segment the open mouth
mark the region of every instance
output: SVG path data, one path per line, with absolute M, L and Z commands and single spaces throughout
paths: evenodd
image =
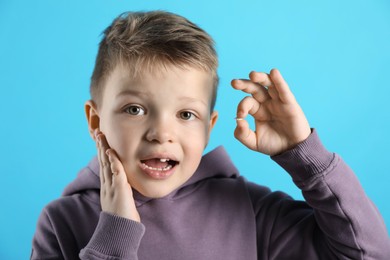
M 154 159 L 141 160 L 141 167 L 145 170 L 155 171 L 164 172 L 168 171 L 175 167 L 178 163 L 177 161 L 166 158 L 152 158 Z

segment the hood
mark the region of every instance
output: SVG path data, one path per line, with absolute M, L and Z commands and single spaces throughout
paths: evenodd
M 232 162 L 225 149 L 221 145 L 203 156 L 199 165 L 196 171 L 189 180 L 187 180 L 184 184 L 167 196 L 173 198 L 179 194 L 182 194 L 184 190 L 188 192 L 191 191 L 191 187 L 197 183 L 210 178 L 237 178 L 239 175 L 238 171 Z M 78 174 L 75 180 L 70 183 L 64 190 L 62 195 L 67 196 L 81 193 L 85 193 L 94 190 L 98 193 L 100 189 L 99 168 L 99 164 L 96 155 L 89 163 L 87 167 L 83 168 Z M 143 201 L 150 200 L 136 191 L 133 191 L 136 201 Z

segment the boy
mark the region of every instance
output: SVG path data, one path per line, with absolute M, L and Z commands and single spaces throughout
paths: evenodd
M 270 74 L 252 72 L 247 80 L 232 80 L 232 86 L 251 95 L 238 104 L 235 137 L 250 149 L 269 155 L 289 173 L 298 187 L 302 189 L 306 202 L 294 201 L 282 192 L 271 192 L 268 188 L 251 183 L 240 176 L 224 150 L 220 147 L 203 156 L 203 152 L 218 116 L 214 108 L 218 83 L 216 54 L 211 36 L 184 18 L 167 12 L 148 12 L 144 13 L 127 13 L 120 16 L 106 30 L 101 42 L 91 83 L 91 99 L 85 106 L 90 134 L 97 144 L 98 155 L 65 190 L 63 197 L 49 204 L 42 212 L 33 241 L 32 259 L 153 259 L 390 259 L 390 242 L 383 222 L 375 207 L 368 199 L 352 172 L 338 156 L 327 151 L 320 142 L 315 130 L 311 130 L 303 113 L 278 70 L 272 70 Z M 255 119 L 256 131 L 251 131 L 245 119 L 249 113 Z

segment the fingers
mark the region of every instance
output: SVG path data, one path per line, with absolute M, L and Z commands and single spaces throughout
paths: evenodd
M 236 139 L 237 139 L 246 146 L 250 149 L 255 150 L 256 150 L 256 136 L 255 132 L 250 129 L 247 121 L 238 119 L 236 120 L 237 124 L 236 129 L 235 128 L 234 135 Z
M 257 72 L 253 71 L 249 74 L 249 78 L 250 78 L 252 82 L 255 82 L 261 85 L 261 86 L 268 87 L 272 85 L 273 83 L 270 78 L 269 75 L 263 72 Z
M 279 100 L 285 103 L 293 102 L 295 99 L 286 82 L 283 78 L 280 72 L 276 69 L 272 69 L 269 75 L 263 72 L 258 72 L 252 71 L 249 75 L 250 80 L 238 80 L 236 79 L 231 82 L 231 84 L 235 89 L 240 90 L 252 95 L 256 100 L 262 103 L 268 100 L 268 99 Z
M 268 91 L 263 87 L 265 86 L 260 85 L 257 83 L 250 80 L 238 79 L 234 79 L 236 80 L 232 80 L 231 84 L 235 89 L 243 91 L 246 93 L 250 94 L 259 102 L 264 102 L 268 99 L 270 98 Z
M 131 186 L 127 180 L 127 176 L 118 155 L 109 145 L 104 134 L 98 130 L 94 132 L 97 141 L 99 165 L 100 165 L 100 177 L 101 181 L 100 198 L 102 211 L 140 222 L 140 216 L 137 210 L 134 200 Z
M 280 72 L 276 69 L 272 69 L 270 73 L 270 77 L 281 101 L 284 103 L 290 103 L 295 101 L 294 95 L 292 93 L 288 85 L 282 76 Z
M 96 132 L 96 138 L 98 141 L 98 153 L 100 168 L 100 176 L 102 185 L 113 185 L 114 180 L 119 183 L 124 180 L 127 184 L 127 179 L 124 168 L 118 156 L 114 150 L 110 148 L 104 134 L 101 132 Z
M 100 175 L 101 185 L 108 184 L 106 185 L 111 185 L 112 183 L 112 173 L 110 163 L 108 156 L 106 152 L 110 148 L 104 134 L 100 131 L 96 131 L 95 134 L 97 141 L 98 152 L 98 156 L 100 168 Z
M 237 139 L 250 149 L 255 150 L 257 145 L 256 134 L 253 130 L 251 130 L 248 123 L 244 118 L 249 114 L 253 116 L 257 122 L 265 121 L 269 120 L 269 116 L 266 111 L 264 107 L 258 101 L 252 97 L 248 96 L 243 99 L 239 104 L 237 110 L 237 125 L 235 130 L 234 135 Z
M 255 99 L 253 97 L 247 96 L 240 102 L 237 108 L 237 118 L 246 118 L 248 114 L 252 115 L 256 120 L 260 121 L 267 120 L 267 116 L 266 112 L 260 103 Z
M 99 169 L 100 181 L 101 187 L 104 183 L 104 177 L 102 173 L 103 172 L 102 169 L 100 161 L 101 162 L 100 156 L 101 158 L 100 147 L 100 140 L 98 136 L 98 131 L 95 130 L 95 138 L 96 142 L 97 154 L 99 165 Z
M 119 159 L 118 155 L 116 153 L 113 149 L 108 149 L 106 152 L 107 155 L 110 163 L 111 172 L 112 172 L 113 185 L 116 185 L 124 183 L 128 184 L 127 183 L 127 178 L 125 172 L 125 171 L 121 162 Z

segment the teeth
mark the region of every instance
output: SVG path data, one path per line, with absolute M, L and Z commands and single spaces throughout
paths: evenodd
M 169 161 L 169 159 L 160 159 L 160 162 L 165 162 Z
M 171 169 L 172 167 L 172 165 L 169 165 L 163 168 L 157 168 L 151 167 L 147 165 L 144 163 L 143 162 L 142 166 L 145 170 L 146 169 L 157 171 L 167 171 Z

